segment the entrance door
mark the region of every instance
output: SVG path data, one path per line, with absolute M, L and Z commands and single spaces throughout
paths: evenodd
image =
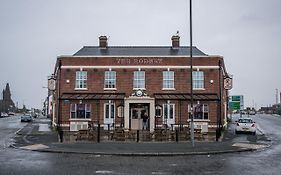
M 115 104 L 113 103 L 105 103 L 104 106 L 104 129 L 114 129 L 115 119 Z
M 130 115 L 129 128 L 135 130 L 142 130 L 143 128 L 143 118 L 145 114 L 149 115 L 149 104 L 130 104 Z M 149 117 L 147 121 L 148 125 L 148 129 L 149 127 Z
M 175 104 L 169 103 L 166 104 L 163 104 L 163 111 L 164 109 L 163 117 L 163 121 L 164 125 L 166 125 L 168 127 L 173 127 L 171 126 L 175 124 Z

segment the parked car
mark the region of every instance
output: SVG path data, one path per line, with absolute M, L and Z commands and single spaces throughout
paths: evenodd
M 21 118 L 21 122 L 31 122 L 33 119 L 31 115 L 25 114 L 26 115 L 22 115 Z
M 8 114 L 5 112 L 1 112 L 1 117 L 8 117 Z
M 241 118 L 237 121 L 235 129 L 235 133 L 238 134 L 239 132 L 243 132 L 252 133 L 254 136 L 256 133 L 256 129 L 257 131 L 256 124 L 251 118 Z
M 10 116 L 14 116 L 16 114 L 13 112 L 9 112 L 8 115 Z

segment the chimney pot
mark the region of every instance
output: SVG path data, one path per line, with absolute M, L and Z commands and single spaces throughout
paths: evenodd
M 107 40 L 107 36 L 100 36 L 99 39 L 99 47 L 102 48 L 107 48 L 108 45 Z
M 172 41 L 172 48 L 179 48 L 180 46 L 180 37 L 177 35 L 173 35 L 171 39 Z

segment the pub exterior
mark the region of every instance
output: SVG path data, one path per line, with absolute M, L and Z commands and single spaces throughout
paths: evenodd
M 171 46 L 146 46 L 142 47 L 138 46 L 108 46 L 108 41 L 106 36 L 99 36 L 99 46 L 85 46 L 73 55 L 69 56 L 58 56 L 54 71 L 55 87 L 53 91 L 52 111 L 53 125 L 58 126 L 64 131 L 76 131 L 90 127 L 100 126 L 106 130 L 113 130 L 117 128 L 122 128 L 128 130 L 146 130 L 153 133 L 156 128 L 181 129 L 190 127 L 191 80 L 190 71 L 190 47 L 180 46 L 180 37 L 177 35 L 172 36 L 172 42 Z M 194 124 L 195 128 L 200 128 L 202 132 L 209 132 L 214 130 L 219 126 L 226 126 L 227 102 L 227 90 L 224 89 L 224 80 L 228 75 L 225 68 L 224 61 L 222 56 L 212 56 L 204 53 L 197 48 L 193 46 L 193 78 Z

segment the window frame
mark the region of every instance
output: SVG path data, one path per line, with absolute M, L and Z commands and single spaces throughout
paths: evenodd
M 108 70 L 110 71 L 105 71 L 104 76 L 104 89 L 107 90 L 116 90 L 116 71 Z M 110 86 L 110 82 L 112 83 Z
M 72 103 L 70 105 L 70 119 L 73 120 L 73 119 L 76 120 L 74 119 L 81 120 L 87 120 L 91 119 L 91 104 L 87 103 L 80 104 Z M 84 117 L 78 117 L 78 109 L 77 105 L 84 105 Z
M 204 75 L 204 71 L 193 71 L 192 74 L 192 81 L 193 79 L 192 85 L 194 90 L 205 90 L 204 85 L 204 79 L 205 79 Z
M 87 80 L 88 78 L 87 71 L 83 71 L 79 70 L 81 71 L 76 71 L 75 82 L 75 90 L 87 90 Z
M 104 103 L 104 119 L 115 119 L 116 114 L 115 103 Z M 107 112 L 107 107 L 108 105 L 108 110 L 110 111 Z M 109 114 L 107 118 L 107 113 Z M 113 107 L 113 111 L 112 110 L 112 105 Z M 112 116 L 112 111 L 113 113 L 113 114 Z
M 194 119 L 197 120 L 209 120 L 209 104 L 203 103 L 205 104 L 194 104 L 193 107 L 193 111 Z M 202 106 L 202 109 L 198 109 L 201 110 L 197 112 L 196 109 L 196 108 L 198 105 Z M 190 114 L 190 103 L 188 106 L 188 111 Z M 200 115 L 202 117 L 197 117 Z
M 165 90 L 175 90 L 174 81 L 174 71 L 169 71 L 169 70 L 167 71 L 163 71 L 163 85 L 162 89 Z M 173 75 L 170 75 L 171 74 Z
M 139 71 L 134 71 L 133 80 L 133 88 L 134 90 L 139 89 L 143 89 L 144 91 L 145 87 L 145 71 L 137 70 Z M 139 75 L 139 74 L 143 74 L 144 75 Z

